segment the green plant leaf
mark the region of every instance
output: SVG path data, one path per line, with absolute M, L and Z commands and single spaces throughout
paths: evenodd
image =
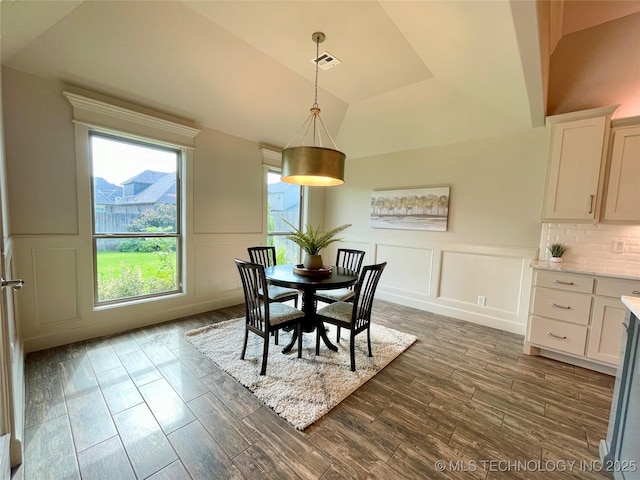
M 342 240 L 341 238 L 335 238 L 336 235 L 352 225 L 350 224 L 344 224 L 327 231 L 323 231 L 321 226 L 314 227 L 307 223 L 305 232 L 296 227 L 286 220 L 283 220 L 294 230 L 286 237 L 301 247 L 307 254 L 314 255 L 318 255 L 321 250 L 333 243 Z
M 560 257 L 567 251 L 569 247 L 563 244 L 559 243 L 554 243 L 547 247 L 553 257 Z

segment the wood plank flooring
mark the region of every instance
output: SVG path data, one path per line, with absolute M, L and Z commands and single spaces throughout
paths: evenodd
M 523 337 L 383 301 L 375 301 L 373 321 L 416 335 L 419 340 L 387 367 L 310 428 L 300 433 L 262 404 L 252 394 L 185 342 L 184 331 L 245 314 L 240 305 L 117 335 L 28 354 L 26 361 L 26 406 L 25 461 L 12 475 L 16 480 L 65 479 L 372 479 L 603 479 L 613 477 L 598 471 L 598 441 L 605 437 L 615 378 L 551 360 L 522 354 Z

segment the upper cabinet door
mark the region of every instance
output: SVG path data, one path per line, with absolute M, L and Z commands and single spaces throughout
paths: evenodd
M 544 220 L 553 222 L 562 221 L 576 221 L 592 223 L 598 219 L 597 211 L 600 202 L 603 171 L 603 152 L 609 129 L 610 116 L 600 116 L 591 118 L 552 124 L 550 154 L 544 212 Z
M 603 220 L 619 223 L 640 223 L 640 125 L 625 128 L 613 129 L 613 137 L 610 169 L 604 215 Z

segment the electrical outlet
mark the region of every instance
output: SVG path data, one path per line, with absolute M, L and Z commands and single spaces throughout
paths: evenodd
M 625 242 L 622 240 L 614 240 L 612 246 L 613 252 L 616 253 L 623 253 L 624 251 Z
M 486 297 L 484 296 L 478 296 L 477 300 L 477 304 L 481 306 L 485 306 L 486 304 Z

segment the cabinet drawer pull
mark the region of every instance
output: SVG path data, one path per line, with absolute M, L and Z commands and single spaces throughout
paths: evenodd
M 557 308 L 566 309 L 568 310 L 571 309 L 571 308 L 572 307 L 568 306 L 559 305 L 555 303 L 554 303 L 549 304 L 553 307 Z
M 636 290 L 633 290 L 631 293 L 634 295 L 640 295 L 640 291 Z
M 554 280 L 554 283 L 557 284 L 573 286 L 574 284 L 574 282 L 569 282 L 558 280 Z
M 561 336 L 554 334 L 550 332 L 547 332 L 547 335 L 551 337 L 564 340 L 564 339 L 568 339 L 567 338 L 566 336 Z
M 595 196 L 593 195 L 588 195 L 587 198 L 587 212 L 588 214 L 592 214 L 593 212 L 593 203 Z

